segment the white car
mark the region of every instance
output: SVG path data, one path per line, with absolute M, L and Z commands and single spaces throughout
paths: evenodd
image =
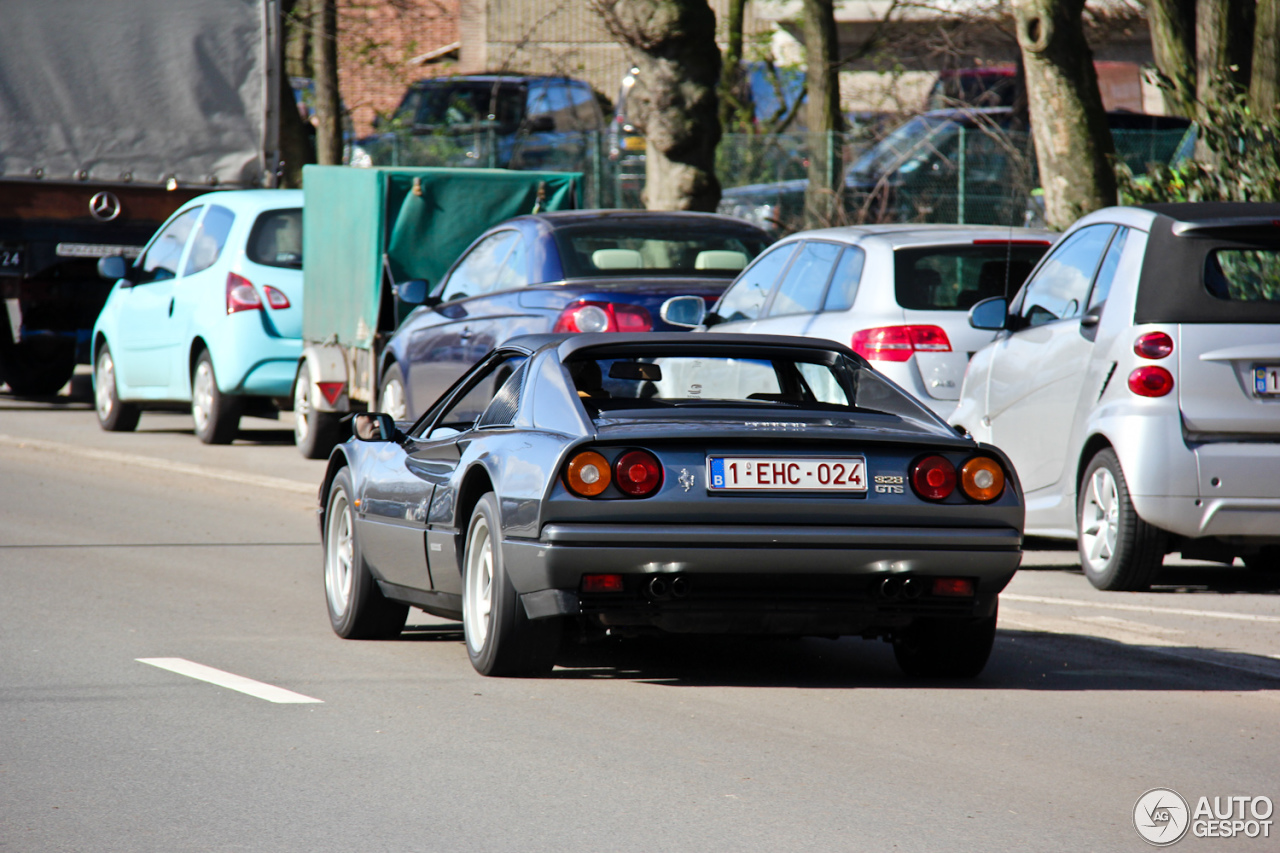
M 841 227 L 801 232 L 781 240 L 764 253 L 736 279 L 703 322 L 710 332 L 790 335 L 828 339 L 850 347 L 943 418 L 954 410 L 969 356 L 992 340 L 994 333 L 971 328 L 966 311 L 982 298 L 1013 294 L 1053 241 L 1051 232 L 1009 227 L 900 224 Z
M 1069 229 L 1012 300 L 992 299 L 973 306 L 969 318 L 976 328 L 999 331 L 997 340 L 973 357 L 951 423 L 1004 450 L 1013 461 L 1027 498 L 1027 534 L 1078 539 L 1084 573 L 1101 590 L 1147 589 L 1168 553 L 1229 563 L 1239 556 L 1251 567 L 1280 568 L 1280 204 L 1195 203 L 1106 208 L 1082 218 Z

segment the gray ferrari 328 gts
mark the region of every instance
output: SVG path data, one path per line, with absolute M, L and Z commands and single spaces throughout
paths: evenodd
M 987 664 L 996 629 L 997 597 L 1019 565 L 1025 504 L 1013 470 L 1002 452 L 960 435 L 848 349 L 836 343 L 804 338 L 656 333 L 547 335 L 514 338 L 484 358 L 410 427 L 377 412 L 355 415 L 354 438 L 334 450 L 319 494 L 328 607 L 334 631 L 347 638 L 391 637 L 402 631 L 410 606 L 447 618 L 461 618 L 471 662 L 485 675 L 530 675 L 551 670 L 562 638 L 664 632 L 880 637 L 892 642 L 899 665 L 912 675 L 973 677 Z

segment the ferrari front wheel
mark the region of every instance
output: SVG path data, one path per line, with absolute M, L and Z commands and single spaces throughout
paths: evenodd
M 324 584 L 331 626 L 338 635 L 347 639 L 389 639 L 401 633 L 407 618 L 409 606 L 390 601 L 384 597 L 362 556 L 354 520 L 351 477 L 348 470 L 344 468 L 334 478 L 326 508 L 324 535 Z
M 920 619 L 894 641 L 895 657 L 901 669 L 910 676 L 941 678 L 974 678 L 984 669 L 992 650 L 996 630 L 997 616 L 994 612 L 991 616 L 969 621 L 949 619 Z
M 559 618 L 529 620 L 506 572 L 501 550 L 501 536 L 495 495 L 491 492 L 481 497 L 473 511 L 467 531 L 463 571 L 463 622 L 467 649 L 472 665 L 479 673 L 489 676 L 528 676 L 545 674 L 553 668 L 562 628 Z

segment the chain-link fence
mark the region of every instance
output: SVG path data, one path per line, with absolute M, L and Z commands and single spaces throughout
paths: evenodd
M 920 115 L 877 140 L 871 128 L 858 128 L 848 133 L 724 134 L 717 150 L 716 170 L 724 192 L 719 210 L 786 233 L 803 227 L 810 160 L 828 163 L 823 185 L 835 187 L 823 207 L 827 224 L 870 222 L 920 222 L 1023 225 L 1036 217 L 1034 191 L 1039 183 L 1031 135 L 980 121 L 968 124 Z M 644 139 L 605 132 L 504 135 L 482 128 L 463 136 L 387 134 L 356 152 L 353 162 L 363 165 L 434 166 L 581 171 L 584 175 L 584 203 L 589 207 L 641 208 L 645 176 Z M 1153 163 L 1167 163 L 1190 152 L 1191 131 L 1181 128 L 1168 130 L 1113 129 L 1117 157 L 1140 175 Z

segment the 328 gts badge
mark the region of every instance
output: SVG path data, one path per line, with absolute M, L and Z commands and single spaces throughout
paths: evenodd
M 892 494 L 904 494 L 904 489 L 905 477 L 896 475 L 876 475 L 874 478 L 874 490 L 877 493 Z

